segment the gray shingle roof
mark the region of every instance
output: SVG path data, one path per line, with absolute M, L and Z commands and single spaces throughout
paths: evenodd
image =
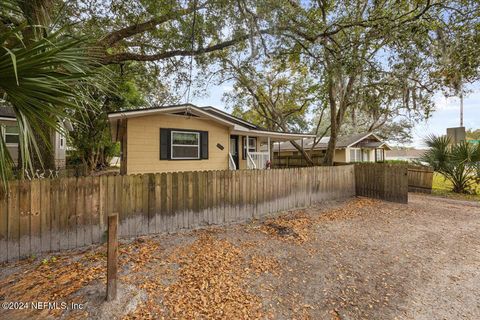
M 365 139 L 373 133 L 362 133 L 340 137 L 339 138 L 336 145 L 336 148 L 345 148 L 355 143 L 360 140 Z M 330 137 L 323 137 L 319 143 L 315 147 L 315 149 L 320 150 L 327 148 Z M 282 151 L 297 150 L 289 141 L 280 143 L 280 150 Z M 309 138 L 303 140 L 303 144 L 305 149 L 310 149 L 313 143 L 313 139 Z M 374 148 L 380 146 L 385 142 L 381 141 L 382 142 L 369 142 L 364 145 L 365 147 Z M 275 143 L 274 147 L 274 151 L 278 151 L 278 143 Z M 300 145 L 302 145 L 302 140 L 295 140 Z
M 16 118 L 15 114 L 12 108 L 8 106 L 0 105 L 0 117 L 11 118 Z

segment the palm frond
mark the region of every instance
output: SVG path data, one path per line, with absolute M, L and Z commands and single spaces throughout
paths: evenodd
M 89 101 L 93 98 L 84 92 L 93 86 L 98 90 L 105 89 L 108 75 L 104 72 L 99 72 L 99 66 L 96 59 L 87 52 L 86 39 L 65 36 L 64 31 L 61 29 L 44 38 L 37 39 L 25 46 L 22 42 L 17 42 L 14 47 L 7 47 L 8 37 L 0 45 L 0 92 L 4 98 L 3 104 L 11 106 L 15 112 L 19 128 L 20 150 L 23 162 L 22 166 L 26 168 L 31 167 L 32 160 L 31 154 L 39 154 L 35 134 L 47 143 L 51 139 L 44 134 L 42 128 L 46 127 L 56 131 L 62 131 L 61 122 L 66 119 L 73 121 L 72 114 L 76 112 L 81 112 L 85 105 L 95 105 Z M 8 169 L 11 165 L 5 148 L 0 148 L 0 176 L 4 181 L 8 174 Z M 20 35 L 12 33 L 9 37 L 16 37 Z

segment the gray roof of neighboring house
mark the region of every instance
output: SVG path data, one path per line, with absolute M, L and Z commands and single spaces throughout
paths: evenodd
M 385 157 L 388 158 L 419 158 L 428 150 L 424 149 L 394 149 L 386 151 Z
M 10 118 L 14 119 L 16 118 L 15 113 L 13 110 L 13 108 L 8 106 L 0 105 L 0 117 L 6 118 Z
M 383 140 L 382 142 L 379 137 L 372 133 L 362 133 L 340 137 L 339 138 L 336 144 L 336 148 L 345 148 L 350 146 L 362 140 L 371 136 L 375 137 L 379 142 L 369 142 L 364 144 L 363 146 L 369 148 L 376 148 L 386 144 Z M 280 150 L 282 151 L 297 150 L 291 142 L 288 141 L 280 143 Z M 325 149 L 327 148 L 330 137 L 323 137 L 317 145 L 316 143 L 315 149 Z M 313 144 L 313 138 L 303 139 L 303 145 L 305 149 L 311 148 Z M 272 150 L 278 151 L 279 147 L 277 142 Z M 300 145 L 302 145 L 302 140 L 294 140 Z

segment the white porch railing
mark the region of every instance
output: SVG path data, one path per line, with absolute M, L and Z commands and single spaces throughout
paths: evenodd
M 270 159 L 269 153 L 267 152 L 249 152 L 248 155 L 254 165 L 254 169 L 263 169 L 267 168 L 267 163 Z M 253 169 L 251 168 L 249 167 L 249 169 Z
M 231 153 L 229 153 L 229 168 L 230 170 L 234 170 L 238 169 L 236 167 L 236 165 Z
M 250 169 L 257 169 L 256 163 L 254 161 L 252 157 L 250 152 L 247 152 L 247 158 L 246 156 L 247 164 L 247 168 Z

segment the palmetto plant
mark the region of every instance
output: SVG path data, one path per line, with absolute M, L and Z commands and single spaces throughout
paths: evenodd
M 478 168 L 480 161 L 480 146 L 466 142 L 462 142 L 457 144 L 452 144 L 450 138 L 446 136 L 436 136 L 432 135 L 427 138 L 425 142 L 429 148 L 420 160 L 427 163 L 436 171 L 440 173 L 448 180 L 452 183 L 453 187 L 452 191 L 459 193 L 467 193 L 474 192 L 472 186 L 475 182 Z
M 87 86 L 94 85 L 99 73 L 95 60 L 87 51 L 84 39 L 71 37 L 63 28 L 52 32 L 44 26 L 30 26 L 26 22 L 19 25 L 11 24 L 4 24 L 0 36 L 0 108 L 6 106 L 12 107 L 15 113 L 19 129 L 19 151 L 21 155 L 21 168 L 26 169 L 32 169 L 32 156 L 36 155 L 41 159 L 38 148 L 38 138 L 48 143 L 50 138 L 45 134 L 45 128 L 58 131 L 62 130 L 61 122 L 69 118 L 72 113 L 81 111 L 90 99 Z M 0 139 L 0 176 L 2 180 L 6 179 L 12 167 L 12 159 L 7 150 L 4 139 Z M 42 30 L 43 36 L 25 39 L 24 35 L 27 28 Z M 9 9 L 12 15 L 18 16 L 21 12 L 15 5 L 16 1 L 10 1 Z

